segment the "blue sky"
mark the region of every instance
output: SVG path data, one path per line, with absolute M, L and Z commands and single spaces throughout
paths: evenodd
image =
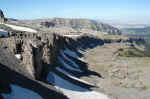
M 82 18 L 101 19 L 114 19 L 127 20 L 132 19 L 136 20 L 135 19 L 139 20 L 140 19 L 150 19 L 150 0 L 1 0 L 0 3 L 0 9 L 4 10 L 6 16 L 8 17 L 20 19 L 28 19 L 45 18 L 58 17 L 77 18 Z

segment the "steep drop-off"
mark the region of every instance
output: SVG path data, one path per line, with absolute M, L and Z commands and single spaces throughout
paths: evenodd
M 2 56 L 0 61 L 1 65 L 0 67 L 1 73 L 1 79 L 0 83 L 1 89 L 1 97 L 3 96 L 4 99 L 7 99 L 7 97 L 11 97 L 12 92 L 17 96 L 15 93 L 18 90 L 24 90 L 22 89 L 18 89 L 18 86 L 27 89 L 36 93 L 42 97 L 44 99 L 48 99 L 49 97 L 53 97 L 56 99 L 60 99 L 59 97 L 66 99 L 68 99 L 61 93 L 62 92 L 68 97 L 71 99 L 73 99 L 82 93 L 83 97 L 82 98 L 86 97 L 86 94 L 89 94 L 92 99 L 97 95 L 104 98 L 101 99 L 106 99 L 107 96 L 104 95 L 96 92 L 94 92 L 90 89 L 93 87 L 97 87 L 94 85 L 79 79 L 80 77 L 85 76 L 94 75 L 100 77 L 101 77 L 101 75 L 95 72 L 88 70 L 87 64 L 78 58 L 82 56 L 78 51 L 81 46 L 84 49 L 91 46 L 83 46 L 87 43 L 86 41 L 91 40 L 90 44 L 91 43 L 97 44 L 93 46 L 100 45 L 104 44 L 105 43 L 101 40 L 90 37 L 86 37 L 78 38 L 74 39 L 54 34 L 42 34 L 40 35 L 32 34 L 25 32 L 18 32 L 16 33 L 12 33 L 17 35 L 15 35 L 8 38 L 2 38 L 0 39 L 1 45 L 1 51 L 0 55 Z M 66 83 L 67 88 L 70 93 L 74 94 L 75 95 L 71 96 L 63 90 L 59 89 L 63 86 L 59 84 L 58 85 L 56 78 L 57 80 L 57 77 L 61 79 L 62 79 L 62 83 Z M 70 87 L 69 86 L 70 84 L 77 87 Z M 20 95 L 25 93 L 23 92 L 20 91 Z M 57 86 L 56 89 L 52 86 Z M 49 77 L 48 75 L 50 75 L 50 79 Z M 66 89 L 66 86 L 65 88 L 62 89 Z M 60 90 L 60 93 L 58 90 Z M 83 93 L 86 92 L 88 93 Z

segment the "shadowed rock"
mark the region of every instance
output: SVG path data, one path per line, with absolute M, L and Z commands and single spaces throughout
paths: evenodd
M 6 21 L 5 17 L 2 10 L 0 8 L 0 22 L 2 22 Z
M 0 93 L 11 93 L 11 89 L 10 85 L 12 85 L 12 84 L 20 86 L 20 87 L 28 89 L 33 91 L 37 93 L 41 96 L 44 98 L 42 99 L 51 99 L 49 98 L 58 99 L 68 99 L 67 97 L 62 94 L 62 93 L 58 91 L 52 86 L 36 80 L 32 79 L 31 75 L 28 72 L 24 67 L 24 65 L 21 65 L 19 61 L 12 55 L 8 53 L 8 52 L 3 49 L 0 49 Z

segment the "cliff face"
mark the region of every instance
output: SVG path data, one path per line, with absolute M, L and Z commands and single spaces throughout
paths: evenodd
M 11 99 L 15 99 L 23 97 L 26 99 L 29 97 L 33 97 L 34 98 L 32 95 L 34 95 L 36 92 L 39 96 L 35 98 L 37 99 L 48 99 L 52 98 L 57 99 L 69 99 L 60 92 L 52 86 L 50 85 L 37 80 L 33 79 L 30 74 L 26 68 L 26 65 L 21 64 L 21 61 L 17 60 L 14 56 L 6 51 L 6 49 L 1 48 L 0 51 L 0 98 L 3 99 L 8 99 L 9 96 Z M 28 91 L 28 93 L 32 92 L 32 94 L 27 94 Z M 13 94 L 12 96 L 10 95 Z M 25 94 L 27 95 L 22 95 Z M 15 93 L 16 92 L 18 93 Z M 40 98 L 41 97 L 43 98 Z
M 101 46 L 105 44 L 106 43 L 128 42 L 132 42 L 135 40 L 133 39 L 123 39 L 119 38 L 115 39 L 99 38 L 95 36 L 86 34 L 86 35 L 81 36 L 77 37 L 73 37 L 61 36 L 57 34 L 43 33 L 37 35 L 36 33 L 21 32 L 17 31 L 19 32 L 11 31 L 13 32 L 11 33 L 16 35 L 6 38 L 1 38 L 0 40 L 1 48 L 3 49 L 0 54 L 3 57 L 0 57 L 0 64 L 3 64 L 0 66 L 0 70 L 3 71 L 1 75 L 8 75 L 5 78 L 4 82 L 0 80 L 0 87 L 5 85 L 6 89 L 4 88 L 3 87 L 1 91 L 0 89 L 0 93 L 11 93 L 10 88 L 11 90 L 11 84 L 13 84 L 18 85 L 33 91 L 39 94 L 40 96 L 45 97 L 47 97 L 43 99 L 48 99 L 53 96 L 55 99 L 60 99 L 60 98 L 57 97 L 62 97 L 61 99 L 68 99 L 56 89 L 51 85 L 54 85 L 60 88 L 60 91 L 65 92 L 65 95 L 69 96 L 70 99 L 75 99 L 71 96 L 63 89 L 68 90 L 74 95 L 73 91 L 81 92 L 85 97 L 84 91 L 88 92 L 92 92 L 91 89 L 92 88 L 97 86 L 81 80 L 80 81 L 80 77 L 90 77 L 88 76 L 102 77 L 101 75 L 95 72 L 88 69 L 88 64 L 82 60 L 80 58 L 84 55 L 80 53 L 80 50 L 85 51 L 86 49 L 93 48 L 97 46 Z M 39 89 L 40 88 L 41 88 L 46 91 L 44 91 L 44 92 Z M 52 92 L 52 95 L 47 93 Z M 14 58 L 15 55 L 18 59 Z M 35 86 L 29 86 L 33 84 Z M 8 77 L 11 75 L 11 78 Z M 106 98 L 101 98 L 104 99 L 108 99 Z M 37 86 L 41 86 L 41 87 L 37 87 Z M 75 87 L 71 87 L 73 86 L 77 86 Z M 42 87 L 43 85 L 45 88 Z M 94 98 L 95 99 L 95 97 L 91 96 Z M 71 83 L 72 86 L 70 86 Z M 56 95 L 57 98 L 55 98 Z M 3 76 L 2 79 L 4 78 Z
M 39 37 L 31 38 L 15 37 L 0 39 L 1 45 L 2 45 L 0 49 L 0 72 L 1 74 L 0 79 L 1 77 L 0 84 L 0 93 L 2 93 L 2 96 L 0 94 L 0 97 L 5 96 L 4 94 L 8 94 L 13 92 L 12 85 L 15 85 L 20 86 L 29 90 L 31 90 L 37 93 L 45 99 L 53 98 L 58 99 L 68 99 L 63 94 L 50 85 L 49 84 L 45 84 L 42 82 L 46 82 L 47 76 L 49 72 L 55 72 L 56 68 L 59 63 L 57 59 L 60 54 L 60 51 L 64 49 L 65 43 L 65 38 L 61 36 L 53 34 L 44 34 L 46 35 L 42 35 Z M 86 86 L 84 84 L 78 81 L 76 83 L 82 86 Z M 20 55 L 19 61 L 18 59 L 13 56 L 15 55 Z M 65 76 L 64 78 L 70 79 L 72 79 Z M 56 72 L 59 74 L 61 73 Z M 6 76 L 1 76 L 4 75 Z M 74 79 L 70 80 L 71 81 Z
M 124 39 L 126 40 L 120 39 L 103 39 L 99 39 L 98 37 L 90 35 L 84 35 L 79 37 L 71 38 L 54 34 L 44 33 L 46 34 L 40 34 L 39 36 L 35 35 L 31 38 L 30 37 L 31 34 L 26 32 L 21 32 L 21 34 L 7 38 L 4 38 L 0 40 L 1 47 L 6 49 L 9 52 L 15 55 L 19 55 L 21 63 L 25 65 L 25 68 L 31 78 L 41 80 L 45 80 L 46 76 L 49 71 L 53 71 L 59 63 L 58 58 L 60 55 L 61 51 L 67 48 L 79 54 L 79 56 L 82 55 L 78 52 L 78 48 L 79 49 L 85 50 L 89 48 L 93 48 L 96 46 L 100 45 L 104 45 L 104 43 L 123 42 L 132 42 L 137 40 L 131 39 Z
M 55 66 L 57 63 L 57 57 L 59 53 L 59 52 L 63 47 L 63 42 L 60 41 L 60 40 L 62 37 L 54 35 L 46 35 L 45 37 L 43 36 L 41 40 L 37 39 L 31 40 L 24 40 L 23 43 L 22 47 L 23 49 L 22 53 L 21 53 L 23 65 L 24 63 L 27 67 L 28 65 L 28 71 L 29 69 L 31 76 L 32 74 L 34 78 L 40 80 L 44 80 L 47 73 L 55 68 Z
M 59 53 L 60 49 L 62 49 L 61 42 L 56 35 L 45 35 L 47 36 L 43 36 L 42 40 L 38 38 L 24 38 L 23 40 L 23 36 L 19 37 L 12 37 L 8 38 L 0 39 L 1 44 L 0 53 L 0 75 L 1 73 L 0 80 L 0 98 L 4 99 L 6 98 L 7 99 L 5 94 L 10 94 L 17 91 L 16 87 L 19 86 L 26 89 L 34 92 L 39 94 L 43 99 L 48 99 L 52 98 L 57 99 L 68 99 L 67 97 L 63 95 L 63 94 L 50 84 L 44 83 L 45 81 L 46 83 L 47 74 L 51 71 L 53 71 L 56 67 L 57 57 Z M 15 58 L 16 54 L 20 56 L 20 58 Z M 21 95 L 23 92 L 21 94 L 21 90 L 20 88 L 20 92 L 16 93 Z M 16 96 L 15 92 L 12 98 Z M 38 99 L 42 99 L 40 98 L 35 98 Z M 11 46 L 8 45 L 13 45 Z M 28 96 L 31 97 L 33 96 Z

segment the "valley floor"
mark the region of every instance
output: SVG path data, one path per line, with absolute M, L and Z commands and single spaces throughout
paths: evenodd
M 88 64 L 89 62 L 89 69 L 92 70 L 93 70 L 99 73 L 104 77 L 102 78 L 96 78 L 91 76 L 90 78 L 81 78 L 88 81 L 90 81 L 89 82 L 97 84 L 100 88 L 94 90 L 101 91 L 105 92 L 104 93 L 109 95 L 112 96 L 112 99 L 149 99 L 150 97 L 150 73 L 149 74 L 150 68 L 150 57 L 131 57 L 119 56 L 118 54 L 118 50 L 121 49 L 127 49 L 132 46 L 129 45 L 131 44 L 123 43 L 112 43 L 110 44 L 105 44 L 104 46 L 100 46 L 93 49 L 89 49 L 85 52 L 81 52 L 85 55 L 83 58 Z

